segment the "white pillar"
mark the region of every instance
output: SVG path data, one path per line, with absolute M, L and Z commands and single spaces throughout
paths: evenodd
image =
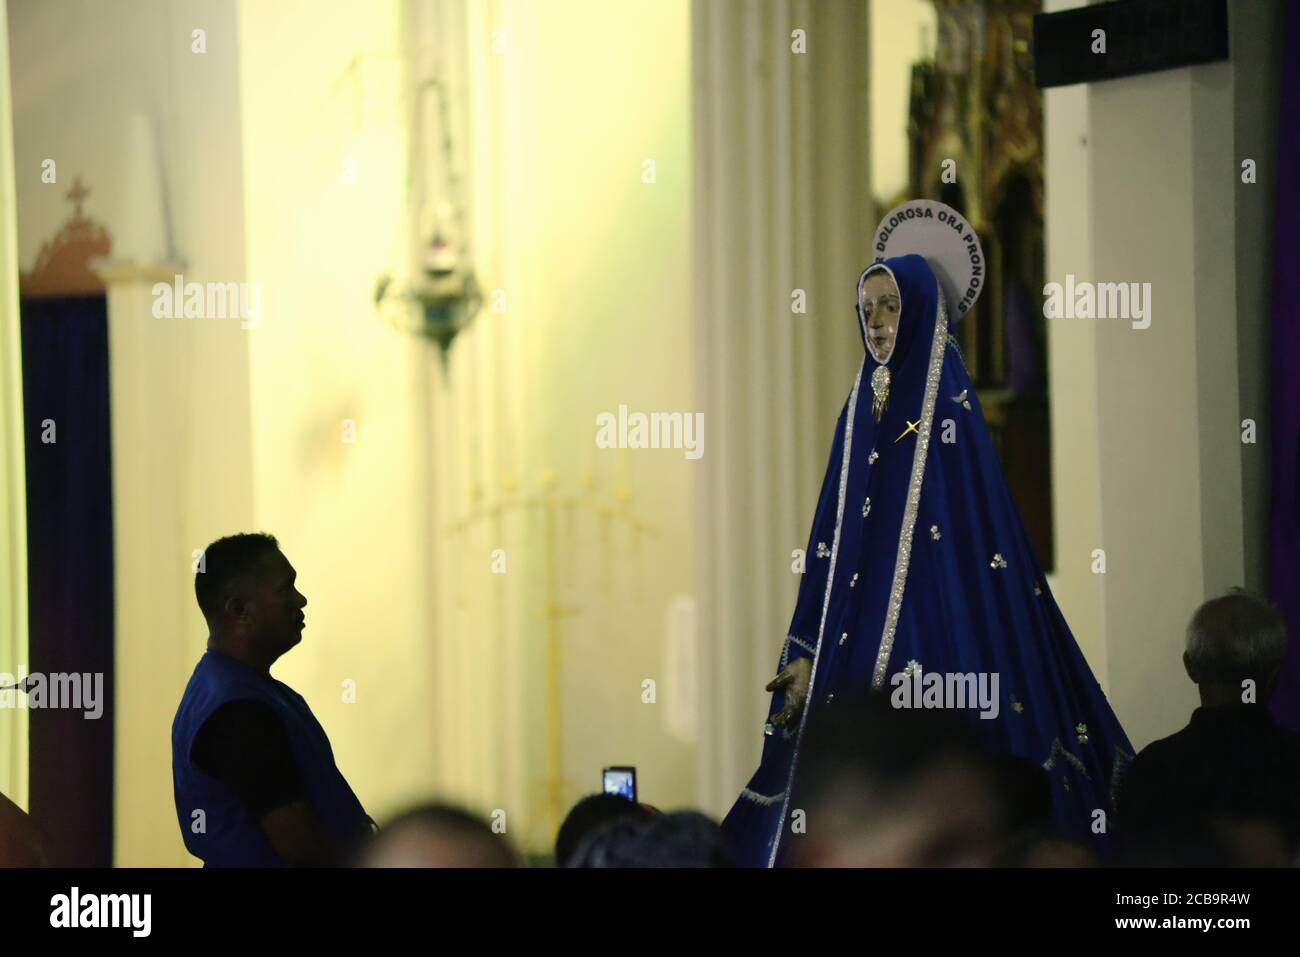
M 1233 154 L 1232 64 L 1223 62 L 1095 83 L 1090 91 L 1093 280 L 1151 283 L 1150 328 L 1136 329 L 1122 319 L 1095 319 L 1102 538 L 1107 560 L 1104 615 L 1111 700 L 1138 748 L 1183 726 L 1196 703 L 1195 689 L 1180 669 L 1185 625 L 1197 604 L 1243 580 L 1242 456 L 1236 338 L 1234 207 L 1237 167 Z
M 698 793 L 701 808 L 723 814 L 757 765 L 768 698 L 762 687 L 772 677 L 799 580 L 791 570 L 791 550 L 804 549 L 839 410 L 851 387 L 862 352 L 853 312 L 855 278 L 868 261 L 875 213 L 869 181 L 867 12 L 864 2 L 822 3 L 776 0 L 729 3 L 695 0 L 693 10 L 696 376 L 699 406 L 709 424 L 711 445 L 698 470 L 697 569 L 700 643 Z M 807 293 L 807 314 L 792 313 L 792 292 L 799 288 Z M 794 30 L 802 30 L 807 52 L 792 52 Z
M 1102 547 L 1096 326 L 1095 322 L 1047 321 L 1050 400 L 1055 572 L 1048 578 L 1052 592 L 1098 680 L 1109 689 L 1103 609 L 1106 577 L 1092 572 L 1092 551 Z M 1089 84 L 1043 90 L 1046 277 L 1060 283 L 1070 272 L 1079 278 L 1092 276 L 1093 217 L 1090 167 L 1089 120 Z M 1075 0 L 1049 0 L 1043 5 L 1048 12 L 1075 7 Z
M 193 861 L 183 850 L 171 788 L 170 726 L 181 689 L 170 685 L 176 676 L 189 674 L 195 660 L 193 623 L 188 612 L 193 592 L 189 555 L 194 543 L 185 540 L 186 488 L 182 479 L 188 436 L 185 365 L 190 327 L 182 320 L 153 318 L 151 288 L 154 282 L 169 282 L 183 267 L 169 264 L 146 267 L 118 262 L 94 267 L 107 288 L 114 537 L 114 721 L 117 728 L 150 730 L 118 745 L 114 762 L 114 859 L 116 864 L 141 863 L 137 848 L 159 848 L 158 830 L 165 829 L 176 837 L 166 858 L 153 857 L 147 862 L 155 866 L 185 866 Z
M 1230 4 L 1231 61 L 1045 91 L 1048 281 L 1063 282 L 1068 272 L 1081 280 L 1151 282 L 1154 304 L 1151 328 L 1138 331 L 1122 320 L 1049 321 L 1058 553 L 1053 589 L 1134 744 L 1139 747 L 1181 728 L 1197 701 L 1180 663 L 1186 624 L 1197 604 L 1236 585 L 1262 588 L 1267 510 L 1267 353 L 1269 229 L 1276 136 L 1279 2 Z M 1259 184 L 1240 183 L 1240 162 L 1249 157 L 1259 164 Z M 1241 419 L 1250 417 L 1258 424 L 1258 445 L 1241 443 Z M 1106 549 L 1106 574 L 1096 576 L 1089 567 L 1092 548 Z M 1046 10 L 1074 7 L 1074 0 L 1047 0 Z

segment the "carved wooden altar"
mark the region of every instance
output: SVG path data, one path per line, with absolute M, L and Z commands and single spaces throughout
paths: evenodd
M 1042 99 L 1033 79 L 1032 16 L 1042 8 L 1035 0 L 933 0 L 938 19 L 934 60 L 913 66 L 908 128 L 910 196 L 938 199 L 959 210 L 979 233 L 989 266 L 989 282 L 980 300 L 958 327 L 963 354 L 977 391 L 1010 486 L 1039 559 L 1046 571 L 1054 568 L 1046 339 L 1041 294 L 1044 278 Z

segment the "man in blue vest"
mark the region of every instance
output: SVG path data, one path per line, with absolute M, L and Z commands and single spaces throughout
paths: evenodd
M 187 849 L 207 866 L 312 866 L 337 862 L 353 842 L 369 833 L 373 824 L 336 765 L 327 736 L 302 697 L 269 674 L 274 661 L 301 641 L 307 600 L 295 587 L 296 573 L 272 535 L 242 534 L 222 538 L 206 548 L 195 581 L 196 596 L 209 628 L 208 648 L 196 667 L 181 700 L 172 728 L 174 791 L 178 818 Z

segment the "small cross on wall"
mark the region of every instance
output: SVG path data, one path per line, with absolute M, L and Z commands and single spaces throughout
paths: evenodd
M 72 187 L 66 195 L 74 204 L 74 219 L 79 220 L 83 218 L 82 205 L 83 200 L 90 194 L 90 190 L 86 189 L 79 176 L 74 179 Z

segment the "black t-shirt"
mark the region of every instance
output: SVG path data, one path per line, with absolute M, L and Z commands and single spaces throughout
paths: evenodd
M 242 699 L 228 702 L 214 711 L 196 734 L 191 751 L 191 762 L 195 767 L 217 779 L 232 790 L 244 805 L 254 820 L 259 820 L 272 810 L 306 798 L 307 791 L 284 726 L 269 705 L 254 699 Z

